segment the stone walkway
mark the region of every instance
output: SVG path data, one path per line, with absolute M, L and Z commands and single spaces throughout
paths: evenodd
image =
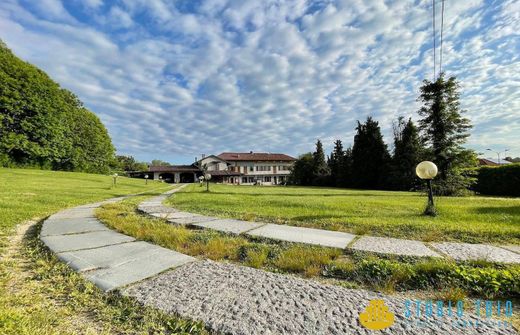
M 485 260 L 493 262 L 520 264 L 520 246 L 495 246 L 483 244 L 454 243 L 450 242 L 434 243 L 425 243 L 420 241 L 383 237 L 362 236 L 358 237 L 349 233 L 267 223 L 237 220 L 233 219 L 223 219 L 180 211 L 161 204 L 167 197 L 186 186 L 185 185 L 139 204 L 139 210 L 149 215 L 164 219 L 171 223 L 215 230 L 222 232 L 234 234 L 243 234 L 255 237 L 261 237 L 284 241 L 324 246 L 329 247 L 403 256 L 424 257 L 442 257 L 451 258 L 458 261 L 475 260 Z
M 277 274 L 236 265 L 197 259 L 144 242 L 136 241 L 131 237 L 111 231 L 94 217 L 94 209 L 103 204 L 121 200 L 113 199 L 105 202 L 68 209 L 49 217 L 43 224 L 40 238 L 58 257 L 100 288 L 106 291 L 118 289 L 123 295 L 133 297 L 144 304 L 183 317 L 202 321 L 212 331 L 239 335 L 268 334 L 369 334 L 374 333 L 360 324 L 359 316 L 373 299 L 382 299 L 396 319 L 393 325 L 379 333 L 388 334 L 518 334 L 512 327 L 497 326 L 497 320 L 480 318 L 472 314 L 472 305 L 468 304 L 462 316 L 449 315 L 445 306 L 443 316 L 426 316 L 424 304 L 419 315 L 415 315 L 415 301 L 409 307 L 413 315 L 406 316 L 405 312 L 408 301 L 401 297 L 383 295 L 368 291 L 323 284 L 289 275 Z M 148 201 L 149 207 L 156 206 L 155 214 L 168 214 L 172 211 L 159 205 L 169 195 L 164 195 Z M 243 229 L 230 229 L 239 232 Z

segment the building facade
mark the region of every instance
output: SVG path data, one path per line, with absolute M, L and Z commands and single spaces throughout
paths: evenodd
M 218 155 L 213 155 L 205 156 L 191 165 L 153 166 L 149 166 L 148 171 L 128 173 L 132 176 L 142 178 L 147 175 L 149 179 L 160 180 L 171 183 L 188 183 L 197 181 L 205 172 L 211 174 L 211 182 L 242 185 L 253 185 L 257 184 L 270 185 L 277 185 L 286 183 L 292 167 L 296 159 L 288 155 L 275 153 L 259 153 L 251 152 L 247 153 L 225 152 Z
M 212 175 L 212 181 L 223 183 L 248 185 L 259 184 L 276 185 L 286 183 L 292 167 L 296 159 L 288 155 L 275 153 L 257 153 L 253 152 L 245 153 L 225 152 L 218 155 L 210 155 L 201 159 L 196 163 L 201 169 Z

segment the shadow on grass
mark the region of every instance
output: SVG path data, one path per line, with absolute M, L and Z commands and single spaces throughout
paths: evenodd
M 480 214 L 485 214 L 502 215 L 506 214 L 507 215 L 518 216 L 519 221 L 520 219 L 520 206 L 503 206 L 499 207 L 479 207 L 473 210 L 477 213 Z

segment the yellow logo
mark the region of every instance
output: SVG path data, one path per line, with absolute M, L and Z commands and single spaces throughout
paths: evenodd
M 383 300 L 371 300 L 368 305 L 364 312 L 360 313 L 359 318 L 362 325 L 367 328 L 373 330 L 381 330 L 391 326 L 394 322 L 394 313 L 390 312 L 388 307 L 385 304 Z

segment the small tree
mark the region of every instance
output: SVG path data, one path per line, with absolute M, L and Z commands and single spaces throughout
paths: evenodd
M 314 178 L 313 170 L 314 164 L 313 158 L 313 154 L 309 152 L 298 157 L 293 166 L 289 178 L 289 183 L 296 185 L 311 185 Z
M 469 120 L 461 115 L 465 112 L 460 109 L 459 94 L 459 85 L 454 76 L 446 80 L 443 74 L 434 82 L 424 80 L 421 89 L 421 94 L 418 99 L 423 105 L 418 112 L 422 118 L 419 122 L 425 144 L 429 146 L 429 158 L 438 166 L 439 172 L 435 186 L 437 193 L 448 195 L 455 195 L 470 186 L 472 179 L 464 174 L 464 169 L 476 165 L 476 156 L 473 152 L 462 147 L 469 135 L 469 131 L 472 127 Z

